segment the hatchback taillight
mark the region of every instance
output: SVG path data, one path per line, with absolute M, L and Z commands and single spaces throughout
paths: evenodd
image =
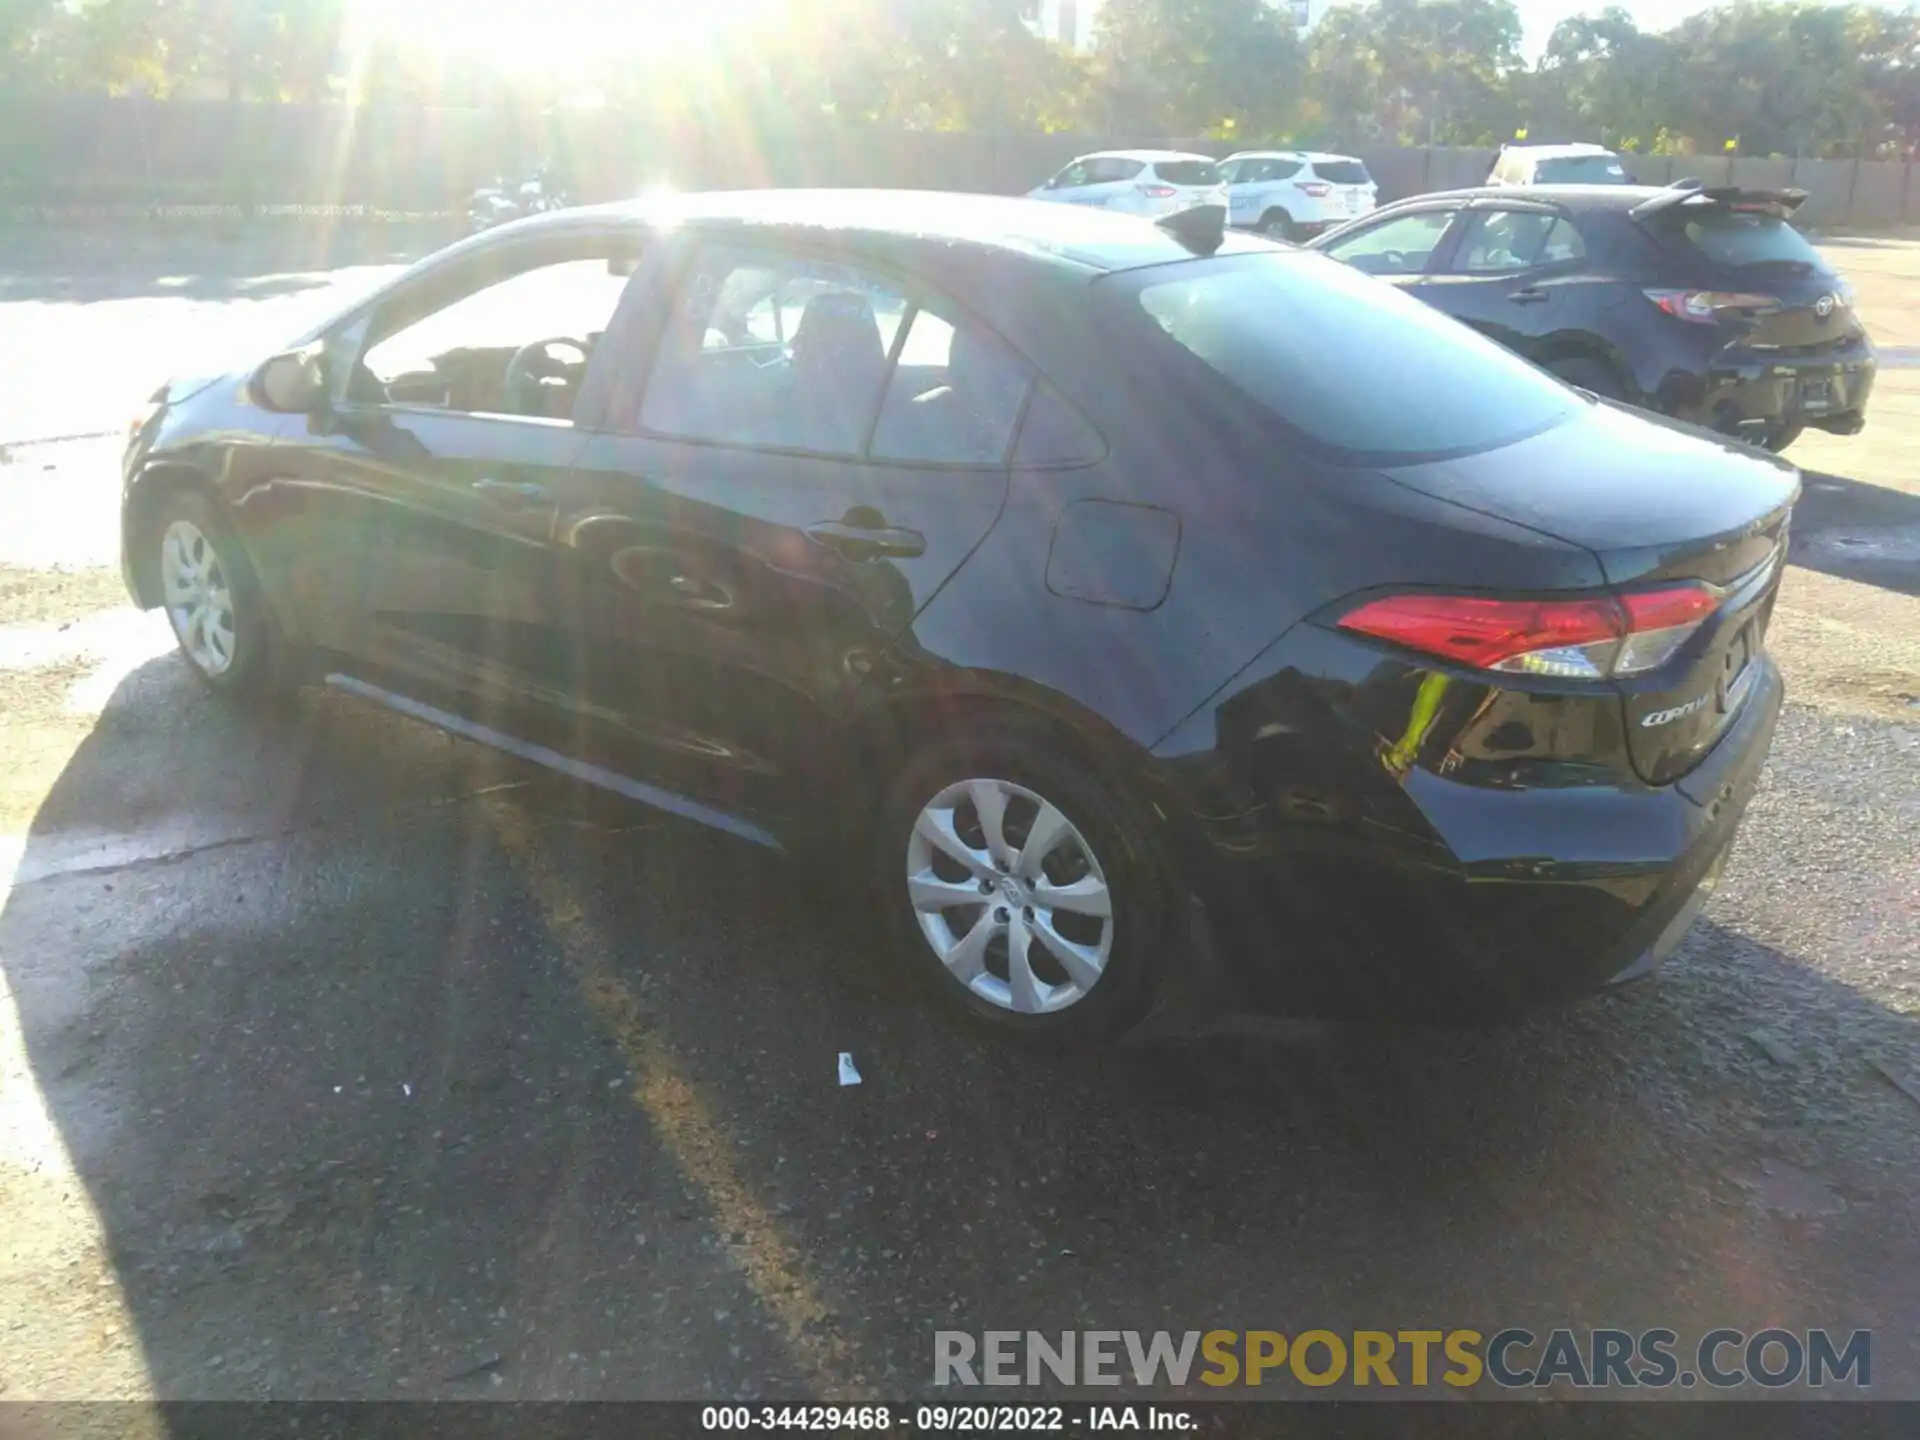
M 1676 318 L 1708 325 L 1727 316 L 1757 316 L 1775 313 L 1783 307 L 1779 298 L 1760 293 L 1697 291 L 1650 289 L 1643 292 L 1657 307 Z
M 1175 187 L 1162 184 L 1143 184 L 1137 187 L 1142 194 L 1150 198 L 1161 199 L 1173 197 L 1177 192 Z
M 1307 195 L 1316 198 L 1322 198 L 1329 194 L 1332 188 L 1330 184 L 1322 182 L 1309 182 L 1295 181 L 1295 187 Z
M 1369 601 L 1341 617 L 1338 626 L 1479 670 L 1593 680 L 1633 675 L 1657 668 L 1672 656 L 1717 608 L 1720 594 L 1704 584 L 1691 583 L 1619 596 L 1560 600 L 1522 600 L 1406 593 Z

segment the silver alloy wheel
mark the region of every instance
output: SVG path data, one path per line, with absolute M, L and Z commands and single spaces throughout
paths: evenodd
M 919 928 L 943 966 L 973 993 L 997 1007 L 1020 1014 L 1057 1013 L 1086 998 L 1104 974 L 1112 948 L 1114 919 L 1107 879 L 1085 837 L 1055 806 L 1029 789 L 1001 779 L 972 779 L 947 786 L 922 809 L 907 845 L 906 882 Z
M 195 666 L 209 676 L 220 676 L 232 666 L 237 652 L 232 594 L 222 560 L 205 534 L 191 520 L 175 519 L 167 528 L 161 540 L 161 577 L 166 611 L 183 651 Z

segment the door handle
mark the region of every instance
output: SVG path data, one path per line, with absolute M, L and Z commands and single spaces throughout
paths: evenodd
M 1547 301 L 1550 297 L 1547 291 L 1538 287 L 1527 287 L 1508 294 L 1507 298 L 1511 301 L 1518 304 L 1529 304 Z
M 474 492 L 497 502 L 530 505 L 546 502 L 552 493 L 547 486 L 534 482 L 507 481 L 489 477 L 473 481 L 470 487 Z
M 824 522 L 807 528 L 806 532 L 811 538 L 851 559 L 866 560 L 881 558 L 912 558 L 925 554 L 926 537 L 919 531 L 888 526 L 882 520 L 878 525 L 842 522 Z

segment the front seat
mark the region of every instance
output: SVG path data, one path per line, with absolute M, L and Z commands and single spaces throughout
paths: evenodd
M 836 292 L 815 296 L 806 306 L 792 340 L 790 400 L 806 447 L 843 454 L 859 452 L 880 397 L 880 389 L 887 367 L 887 356 L 873 308 L 865 296 L 850 292 Z

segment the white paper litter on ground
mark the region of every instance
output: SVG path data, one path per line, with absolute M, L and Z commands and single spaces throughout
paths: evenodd
M 862 1078 L 854 1063 L 852 1055 L 848 1052 L 840 1052 L 838 1058 L 838 1077 L 840 1086 L 850 1086 L 862 1084 Z

